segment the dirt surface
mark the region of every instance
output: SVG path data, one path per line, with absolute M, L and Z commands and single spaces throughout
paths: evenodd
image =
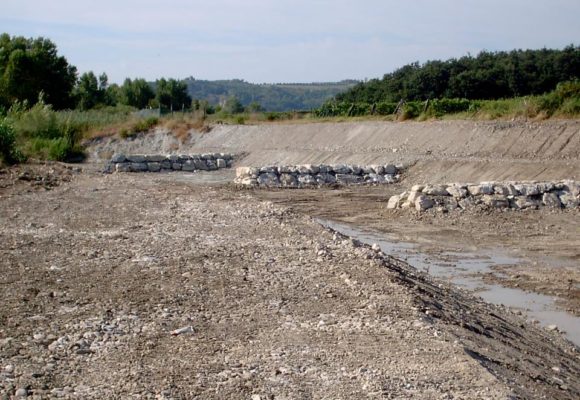
M 521 264 L 504 266 L 485 276 L 486 281 L 558 297 L 563 309 L 575 315 L 580 315 L 580 210 L 564 210 L 558 211 L 546 209 L 523 211 L 472 210 L 444 213 L 433 210 L 420 213 L 413 210 L 387 210 L 386 205 L 390 196 L 405 191 L 406 183 L 395 185 L 340 188 L 325 190 L 257 190 L 253 193 L 258 197 L 312 216 L 347 223 L 355 227 L 381 232 L 402 241 L 417 244 L 422 252 L 429 254 L 439 254 L 447 252 L 475 251 L 479 249 L 502 249 L 516 257 L 521 257 L 526 261 Z
M 17 394 L 37 398 L 169 398 L 336 399 L 365 398 L 477 399 L 540 398 L 577 399 L 580 395 L 580 367 L 577 349 L 558 334 L 527 324 L 523 318 L 503 308 L 487 304 L 468 293 L 433 280 L 397 260 L 325 229 L 297 209 L 308 206 L 305 200 L 292 208 L 259 199 L 256 194 L 185 178 L 183 174 L 125 174 L 103 175 L 85 171 L 51 190 L 30 190 L 23 181 L 0 189 L 0 252 L 0 393 L 5 399 Z M 319 206 L 329 199 L 318 196 Z

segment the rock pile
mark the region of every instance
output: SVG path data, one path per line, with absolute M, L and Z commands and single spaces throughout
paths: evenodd
M 236 183 L 245 186 L 279 187 L 296 188 L 319 186 L 335 184 L 347 185 L 352 184 L 387 184 L 396 182 L 399 178 L 400 167 L 391 164 L 385 165 L 362 166 L 341 164 L 337 165 L 316 165 L 306 164 L 304 165 L 278 166 L 250 167 L 241 167 L 236 170 Z
M 575 208 L 579 206 L 580 200 L 580 182 L 567 180 L 556 182 L 482 182 L 478 184 L 468 184 L 458 183 L 439 185 L 414 185 L 410 192 L 405 192 L 400 195 L 392 196 L 389 200 L 387 209 L 408 208 L 414 208 L 420 212 L 435 207 L 440 207 L 446 210 L 465 209 L 476 206 L 500 209 L 536 209 L 540 207 L 563 208 Z
M 133 155 L 115 154 L 110 161 L 109 167 L 111 171 L 120 172 L 158 172 L 164 170 L 176 170 L 193 172 L 198 170 L 211 171 L 224 168 L 228 168 L 232 166 L 234 158 L 232 154 L 216 153 L 210 153 L 206 154 L 180 155 Z

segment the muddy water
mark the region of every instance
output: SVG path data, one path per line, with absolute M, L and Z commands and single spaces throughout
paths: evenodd
M 474 291 L 486 301 L 496 304 L 501 304 L 524 312 L 532 319 L 536 319 L 542 326 L 556 325 L 566 336 L 571 341 L 580 346 L 580 318 L 557 309 L 553 298 L 540 294 L 526 292 L 522 290 L 484 283 L 481 278 L 481 274 L 493 271 L 491 267 L 501 265 L 515 265 L 521 263 L 523 259 L 510 256 L 501 249 L 485 249 L 469 252 L 456 252 L 450 251 L 432 255 L 421 253 L 415 244 L 398 241 L 395 237 L 380 233 L 366 231 L 341 223 L 320 219 L 315 219 L 322 225 L 367 244 L 378 243 L 384 253 L 405 261 L 417 269 L 422 270 L 439 279 L 445 280 L 463 288 Z

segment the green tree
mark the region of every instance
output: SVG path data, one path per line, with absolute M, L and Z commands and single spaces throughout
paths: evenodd
M 26 101 L 30 104 L 34 104 L 42 91 L 46 101 L 51 104 L 57 109 L 70 108 L 75 104 L 72 94 L 76 82 L 77 74 L 76 68 L 68 64 L 66 58 L 58 55 L 56 45 L 49 40 L 41 37 L 36 39 L 20 37 L 12 37 L 5 33 L 0 36 L 0 105 L 8 107 L 15 101 Z
M 127 78 L 124 82 L 120 89 L 120 101 L 124 104 L 141 109 L 145 108 L 149 105 L 151 100 L 155 98 L 155 95 L 149 83 L 144 79 L 140 78 L 133 80 Z
M 255 101 L 251 103 L 246 107 L 246 109 L 247 111 L 253 113 L 259 112 L 263 111 L 263 108 L 260 103 L 259 103 Z
M 229 96 L 226 100 L 223 106 L 222 110 L 227 113 L 231 114 L 235 114 L 243 112 L 244 108 L 243 106 L 236 96 Z
M 167 79 L 163 78 L 156 81 L 156 95 L 155 97 L 161 107 L 166 110 L 177 111 L 190 108 L 192 100 L 187 91 L 187 86 L 185 82 L 172 79 Z
M 396 102 L 402 99 L 411 101 L 440 98 L 495 99 L 531 95 L 540 95 L 554 90 L 560 82 L 575 80 L 580 78 L 580 47 L 571 45 L 561 50 L 542 49 L 536 50 L 514 50 L 510 52 L 495 52 L 483 51 L 475 57 L 470 55 L 445 61 L 429 61 L 421 65 L 417 63 L 408 64 L 384 76 L 381 80 L 375 79 L 355 86 L 349 90 L 336 96 L 336 101 L 356 103 Z
M 101 102 L 102 95 L 97 78 L 93 72 L 91 71 L 82 74 L 75 89 L 75 95 L 77 99 L 77 107 L 82 110 L 86 110 L 91 109 Z

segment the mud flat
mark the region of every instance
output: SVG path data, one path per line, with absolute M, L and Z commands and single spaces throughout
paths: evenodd
M 32 398 L 253 398 L 471 398 L 475 399 L 536 398 L 576 399 L 580 394 L 578 349 L 556 332 L 550 332 L 501 307 L 493 306 L 445 282 L 437 281 L 382 252 L 324 228 L 309 216 L 257 198 L 248 191 L 175 179 L 179 174 L 107 174 L 75 173 L 49 189 L 18 179 L 0 190 L 1 253 L 0 332 L 0 392 L 6 397 L 24 393 Z

